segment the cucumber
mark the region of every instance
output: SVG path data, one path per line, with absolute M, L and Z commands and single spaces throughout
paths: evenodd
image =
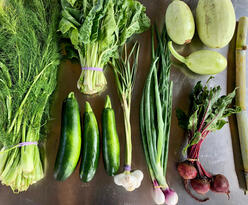
M 119 140 L 117 132 L 115 119 L 115 115 L 114 111 L 111 106 L 111 102 L 109 96 L 107 96 L 106 100 L 105 107 L 102 113 L 102 120 L 103 148 L 103 152 L 104 166 L 106 171 L 109 176 L 112 176 L 116 174 L 119 169 L 120 165 L 120 147 Z
M 83 118 L 83 137 L 82 160 L 80 170 L 80 179 L 84 182 L 88 182 L 93 179 L 94 176 L 96 172 L 96 170 L 98 166 L 99 154 L 99 131 L 97 121 L 90 105 L 87 101 L 86 103 L 85 112 Z
M 72 91 L 68 96 L 63 103 L 62 111 L 61 132 L 59 149 L 57 154 L 54 171 L 54 176 L 56 180 L 62 181 L 68 178 L 72 174 L 76 167 L 80 156 L 81 146 L 81 133 L 80 114 L 79 105 Z

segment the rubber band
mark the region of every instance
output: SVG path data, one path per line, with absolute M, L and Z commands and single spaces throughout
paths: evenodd
M 22 147 L 25 146 L 34 145 L 38 145 L 38 142 L 22 142 L 18 144 L 13 146 L 10 148 L 6 150 L 0 151 L 0 153 L 8 152 L 16 148 Z
M 156 189 L 157 188 L 162 189 L 160 188 L 165 188 L 165 186 L 157 185 L 153 187 Z
M 101 71 L 102 73 L 103 69 L 102 68 L 90 67 L 83 67 L 82 70 L 88 70 L 97 71 Z
M 127 165 L 125 165 L 124 168 L 125 171 L 131 171 L 131 166 Z
M 31 145 L 38 145 L 38 142 L 21 142 L 23 143 L 19 143 L 18 146 L 19 147 Z
M 197 159 L 187 158 L 187 160 L 192 162 L 199 161 L 199 159 Z

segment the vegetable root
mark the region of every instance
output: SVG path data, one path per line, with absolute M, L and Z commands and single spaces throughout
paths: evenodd
M 186 191 L 191 197 L 197 201 L 201 202 L 205 202 L 209 200 L 209 198 L 208 197 L 204 199 L 200 199 L 193 195 L 190 190 L 189 187 L 189 180 L 186 180 L 185 178 L 184 182 L 184 186 Z
M 230 196 L 229 183 L 227 179 L 224 175 L 219 174 L 214 176 L 213 177 L 211 183 L 211 187 L 210 187 L 213 192 L 222 193 L 226 193 L 228 197 L 229 200 L 230 198 Z
M 181 163 L 180 162 L 177 168 L 177 170 L 180 175 L 183 179 L 192 179 L 196 178 L 198 172 L 197 172 L 196 168 L 192 165 L 188 163 L 184 162 Z

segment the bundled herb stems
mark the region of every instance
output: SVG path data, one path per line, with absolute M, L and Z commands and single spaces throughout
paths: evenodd
M 154 188 L 154 193 L 153 197 L 156 204 L 163 204 L 164 202 L 168 205 L 172 205 L 177 204 L 178 200 L 177 193 L 168 186 L 166 178 L 166 173 L 168 156 L 171 118 L 172 100 L 172 83 L 170 80 L 170 66 L 171 66 L 169 49 L 167 45 L 168 39 L 165 28 L 164 27 L 161 37 L 157 30 L 156 33 L 158 43 L 158 47 L 155 53 L 154 44 L 155 39 L 152 34 L 152 62 L 149 74 L 146 81 L 143 93 L 140 110 L 140 123 L 143 147 L 144 149 L 146 160 Z
M 38 181 L 44 177 L 44 169 L 39 149 L 38 144 L 44 140 L 42 133 L 42 127 L 47 122 L 49 115 L 49 98 L 56 86 L 57 80 L 57 73 L 59 61 L 59 56 L 56 37 L 56 30 L 58 10 L 57 2 L 52 0 L 33 0 L 31 4 L 28 0 L 9 0 L 0 2 L 0 88 L 0 107 L 1 111 L 0 120 L 0 179 L 2 183 L 11 187 L 14 192 L 19 192 L 27 190 L 30 185 Z

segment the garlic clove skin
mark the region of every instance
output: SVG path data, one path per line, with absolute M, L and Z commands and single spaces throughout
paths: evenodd
M 114 176 L 114 183 L 119 186 L 122 186 L 124 182 L 125 178 L 124 180 L 124 173 L 120 173 L 120 174 Z
M 115 176 L 114 175 L 114 180 L 115 184 L 120 185 L 118 186 L 122 186 L 128 191 L 133 191 L 135 189 L 136 185 L 136 178 L 131 175 L 131 174 L 127 172 L 122 172 L 124 173 L 119 174 Z
M 136 170 L 134 171 L 130 174 L 136 178 L 136 179 L 137 185 L 136 183 L 136 188 L 139 188 L 144 177 L 143 172 L 140 170 Z

